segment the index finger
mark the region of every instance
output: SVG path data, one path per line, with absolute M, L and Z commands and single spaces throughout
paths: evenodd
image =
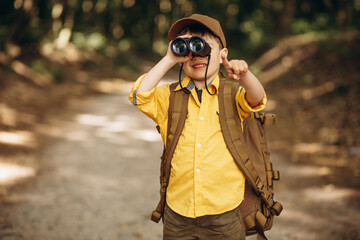
M 226 72 L 227 70 L 230 74 L 232 71 L 232 69 L 230 64 L 228 60 L 226 55 L 224 54 L 222 54 L 221 56 L 223 63 L 224 68 L 225 66 Z
M 221 56 L 223 63 L 224 67 L 226 68 L 230 67 L 229 61 L 228 60 L 226 56 L 226 54 L 222 54 Z

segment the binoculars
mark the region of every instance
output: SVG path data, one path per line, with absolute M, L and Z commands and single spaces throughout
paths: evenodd
M 200 56 L 202 57 L 209 56 L 211 51 L 211 47 L 209 45 L 203 38 L 196 36 L 193 37 L 184 39 L 185 38 L 177 38 L 172 41 L 171 45 L 171 49 L 174 54 L 178 56 L 186 56 L 191 52 L 192 52 L 194 56 Z

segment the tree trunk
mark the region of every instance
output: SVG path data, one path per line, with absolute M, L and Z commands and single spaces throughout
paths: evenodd
M 290 32 L 291 25 L 293 20 L 295 16 L 296 10 L 296 0 L 284 0 L 283 4 L 285 5 L 284 8 L 284 10 L 282 15 L 280 18 L 280 26 L 279 33 L 280 37 L 282 37 L 287 36 Z
M 18 13 L 15 21 L 9 33 L 7 42 L 11 43 L 16 44 L 18 45 L 21 41 L 31 20 L 32 16 L 34 13 L 37 7 L 37 0 L 25 0 L 22 6 L 18 11 Z

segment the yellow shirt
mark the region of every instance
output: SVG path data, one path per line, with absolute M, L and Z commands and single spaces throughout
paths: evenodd
M 219 113 L 218 98 L 217 94 L 210 96 L 204 87 L 202 94 L 202 100 L 200 104 L 192 79 L 187 77 L 182 80 L 182 85 L 187 87 L 190 92 L 186 122 L 173 156 L 171 164 L 171 173 L 166 198 L 167 203 L 172 210 L 183 216 L 193 218 L 208 215 L 220 214 L 235 208 L 242 202 L 244 197 L 245 177 L 237 166 L 226 146 L 221 130 L 218 113 Z M 162 138 L 166 146 L 167 124 L 170 89 L 168 84 L 154 88 L 147 92 L 137 92 L 138 87 L 143 78 L 142 75 L 134 84 L 128 99 L 139 109 L 159 125 Z M 239 116 L 243 120 L 252 112 L 264 109 L 266 102 L 266 95 L 261 103 L 254 108 L 249 106 L 245 98 L 245 90 L 241 86 L 236 96 Z M 217 76 L 208 88 L 210 92 L 214 92 L 219 86 L 219 77 Z M 179 85 L 174 91 L 181 91 Z

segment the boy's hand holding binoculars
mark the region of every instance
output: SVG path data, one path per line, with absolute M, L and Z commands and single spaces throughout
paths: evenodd
M 243 60 L 234 60 L 228 61 L 226 54 L 222 54 L 221 56 L 223 64 L 224 67 L 228 74 L 229 79 L 241 81 L 241 78 L 245 76 L 245 75 L 248 71 L 248 64 Z

